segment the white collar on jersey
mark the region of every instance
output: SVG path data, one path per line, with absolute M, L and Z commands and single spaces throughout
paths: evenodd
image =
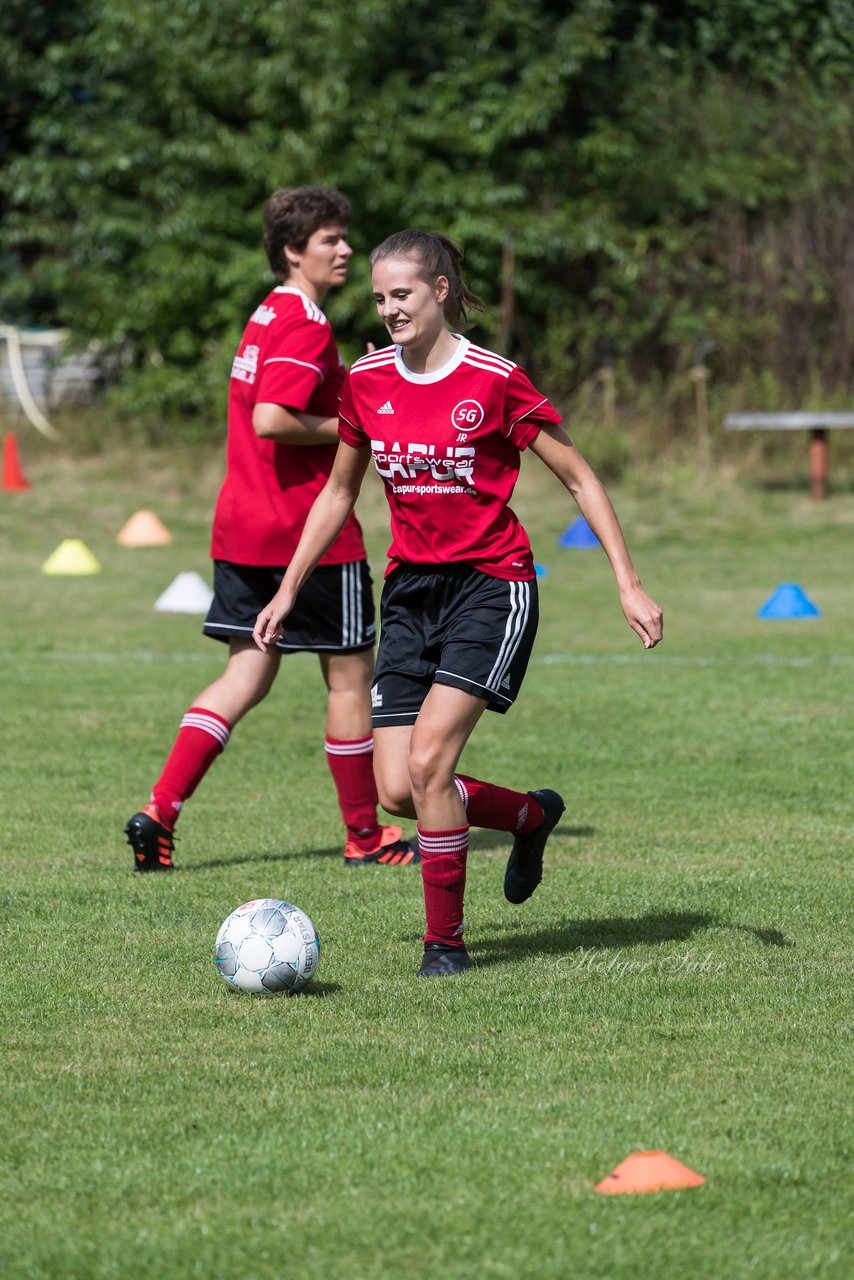
M 422 384 L 434 383 L 442 380 L 454 371 L 463 360 L 470 345 L 470 340 L 459 334 L 453 332 L 452 336 L 457 339 L 457 349 L 448 361 L 439 369 L 429 373 L 420 374 L 412 372 L 407 368 L 403 359 L 403 347 L 394 346 L 396 370 L 404 379 L 413 383 Z

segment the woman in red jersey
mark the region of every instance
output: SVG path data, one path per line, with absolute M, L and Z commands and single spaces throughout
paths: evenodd
M 344 865 L 408 866 L 419 860 L 398 826 L 381 826 L 377 818 L 370 702 L 375 631 L 372 586 L 360 527 L 352 513 L 325 550 L 303 588 L 277 644 L 260 654 L 251 637 L 257 613 L 281 581 L 313 502 L 327 480 L 336 455 L 338 399 L 345 372 L 328 319 L 320 308 L 327 291 L 345 282 L 352 250 L 348 242 L 349 203 L 341 193 L 327 188 L 302 187 L 278 190 L 266 201 L 263 214 L 264 243 L 271 271 L 282 280 L 250 316 L 232 365 L 229 390 L 227 468 L 214 515 L 211 552 L 214 563 L 214 597 L 203 632 L 228 646 L 224 672 L 192 700 L 148 802 L 124 827 L 139 872 L 172 870 L 173 831 L 182 808 L 229 741 L 234 726 L 268 694 L 277 676 L 282 655 L 301 651 L 317 654 L 327 689 L 325 751 L 345 826 Z
M 624 616 L 648 649 L 662 638 L 662 611 L 642 588 L 604 487 L 560 426 L 561 416 L 514 362 L 473 344 L 460 333 L 468 309 L 481 305 L 462 280 L 460 251 L 447 237 L 408 229 L 385 240 L 371 255 L 374 302 L 394 344 L 357 360 L 345 381 L 339 411 L 339 448 L 330 478 L 315 502 L 279 591 L 257 620 L 253 635 L 260 650 L 276 643 L 301 584 L 350 516 L 370 460 L 384 481 L 393 537 L 381 607 L 381 637 L 372 693 L 376 775 L 381 802 L 391 813 L 417 817 L 427 923 L 420 977 L 455 974 L 471 966 L 463 939 L 463 905 L 469 825 L 513 832 L 514 842 L 505 873 L 504 894 L 514 904 L 527 900 L 541 881 L 544 846 L 564 809 L 562 797 L 548 788 L 519 793 L 456 773 L 458 760 L 485 709 L 506 712 L 518 693 L 531 652 L 537 625 L 537 582 L 528 536 L 509 505 L 524 448 L 530 448 L 567 488 L 603 546 L 616 576 Z

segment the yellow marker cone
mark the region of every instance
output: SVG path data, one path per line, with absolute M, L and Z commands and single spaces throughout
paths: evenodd
M 78 539 L 64 539 L 42 566 L 42 573 L 50 575 L 84 575 L 98 573 L 102 567 L 86 546 L 84 542 Z
M 172 543 L 172 535 L 156 514 L 148 510 L 139 510 L 129 519 L 117 535 L 117 542 L 126 548 L 162 546 Z

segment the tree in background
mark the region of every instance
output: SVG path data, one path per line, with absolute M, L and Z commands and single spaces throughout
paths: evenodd
M 30 129 L 34 121 L 50 110 L 56 90 L 50 67 L 44 60 L 45 50 L 74 36 L 82 22 L 81 5 L 71 0 L 59 10 L 55 5 L 34 0 L 6 0 L 0 12 L 0 173 L 17 157 L 27 154 L 31 148 Z M 26 234 L 27 208 L 23 205 L 20 231 L 0 246 L 0 281 L 5 283 L 1 315 L 13 321 L 56 311 L 57 301 L 50 288 L 42 295 L 30 271 L 43 248 L 35 234 L 31 241 Z M 8 189 L 4 183 L 0 188 L 0 228 L 9 211 Z
M 850 158 L 854 136 L 854 0 L 728 0 L 638 4 L 633 0 L 435 0 L 336 2 L 152 0 L 77 0 L 64 27 L 45 21 L 32 37 L 42 54 L 21 64 L 19 96 L 27 116 L 5 138 L 2 312 L 34 321 L 59 322 L 124 357 L 121 397 L 137 415 L 190 415 L 206 429 L 219 429 L 227 366 L 242 318 L 269 284 L 259 246 L 260 205 L 272 187 L 306 182 L 339 185 L 355 204 L 354 242 L 361 252 L 404 224 L 446 230 L 464 244 L 472 284 L 490 303 L 482 338 L 508 344 L 559 395 L 588 374 L 605 339 L 638 377 L 671 371 L 701 334 L 716 345 L 720 370 L 732 379 L 752 368 L 768 369 L 794 391 L 812 376 L 850 384 L 854 296 L 854 226 Z M 337 327 L 353 355 L 379 330 L 369 314 L 367 270 L 358 271 L 335 303 Z M 513 248 L 514 329 L 509 337 L 501 330 L 501 265 Z M 4 58 L 15 39 L 4 24 Z

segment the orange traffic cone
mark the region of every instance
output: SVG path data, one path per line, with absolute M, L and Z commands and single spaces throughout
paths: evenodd
M 24 491 L 30 489 L 30 484 L 23 474 L 19 456 L 17 439 L 14 433 L 6 433 L 4 437 L 3 456 L 2 489 L 6 491 Z
M 611 1195 L 654 1192 L 662 1190 L 676 1190 L 703 1185 L 706 1179 L 662 1151 L 644 1151 L 631 1154 L 594 1188 L 596 1192 Z

